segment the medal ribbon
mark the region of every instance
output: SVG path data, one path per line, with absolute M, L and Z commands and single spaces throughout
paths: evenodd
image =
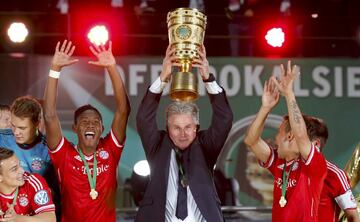
M 94 158 L 93 165 L 93 178 L 91 175 L 88 163 L 85 158 L 85 157 L 80 148 L 79 147 L 78 151 L 81 158 L 84 164 L 86 171 L 90 187 L 90 188 L 95 190 L 96 186 L 97 168 L 97 163 L 96 154 L 96 150 L 95 153 L 93 155 L 93 160 Z
M 14 197 L 12 205 L 15 206 L 16 204 L 18 193 L 19 189 L 17 186 L 15 193 L 14 192 Z
M 176 157 L 177 165 L 178 163 L 179 172 L 179 176 L 181 183 L 182 186 L 185 187 L 189 184 L 188 183 L 187 177 L 185 173 L 184 167 L 182 162 L 183 160 L 183 154 L 181 150 L 177 148 L 175 148 Z
M 288 181 L 290 177 L 290 174 L 293 168 L 295 162 L 296 162 L 295 159 L 293 163 L 292 163 L 289 171 L 287 175 L 286 170 L 286 161 L 284 164 L 282 176 L 282 185 L 281 190 L 282 188 L 282 194 L 281 196 L 285 198 L 286 193 L 287 189 L 286 190 L 288 183 Z

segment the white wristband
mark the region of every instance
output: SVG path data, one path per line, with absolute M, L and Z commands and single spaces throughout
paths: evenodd
M 49 73 L 49 77 L 55 78 L 58 79 L 60 75 L 60 72 L 56 71 L 50 69 Z

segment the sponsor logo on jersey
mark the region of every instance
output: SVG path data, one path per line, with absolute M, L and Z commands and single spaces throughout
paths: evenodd
M 101 159 L 105 160 L 109 158 L 109 153 L 107 151 L 103 150 L 101 151 L 100 151 L 99 155 Z
M 25 207 L 29 204 L 29 201 L 27 197 L 23 196 L 22 196 L 20 197 L 19 198 L 19 202 L 20 206 Z
M 292 179 L 290 178 L 287 185 L 287 188 L 291 188 L 296 186 L 297 182 L 297 181 L 296 179 Z M 281 189 L 282 183 L 282 178 L 277 178 L 275 182 L 276 182 L 277 187 Z
M 109 167 L 109 165 L 105 164 L 106 165 L 100 164 L 97 168 L 97 174 L 98 176 L 103 173 L 108 171 Z M 87 169 L 83 166 L 82 165 L 81 170 L 84 175 L 87 175 L 86 170 Z M 94 175 L 93 174 L 93 169 L 92 167 L 88 170 L 90 170 L 90 174 Z
M 49 196 L 47 192 L 48 191 L 42 190 L 41 190 L 37 192 L 34 197 L 34 200 L 37 205 L 47 205 L 45 204 L 49 203 Z

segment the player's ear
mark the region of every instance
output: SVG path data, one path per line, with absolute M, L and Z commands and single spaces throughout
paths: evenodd
M 76 125 L 77 124 L 73 124 L 72 127 L 73 132 L 77 133 L 76 132 L 76 128 L 77 130 Z
M 317 138 L 313 140 L 312 143 L 313 145 L 321 150 L 321 140 L 318 138 Z
M 294 134 L 290 131 L 288 132 L 286 137 L 288 141 L 290 141 L 294 139 Z

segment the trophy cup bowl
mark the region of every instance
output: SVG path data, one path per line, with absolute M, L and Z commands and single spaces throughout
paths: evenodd
M 181 65 L 179 72 L 173 74 L 169 96 L 172 100 L 179 101 L 195 101 L 198 97 L 198 86 L 197 82 L 198 76 L 190 72 L 192 62 L 194 58 L 199 58 L 198 52 L 203 43 L 206 24 L 206 15 L 196 9 L 188 8 L 178 8 L 168 13 L 167 20 L 169 40 L 170 45 L 176 48 L 175 55 L 178 61 Z

